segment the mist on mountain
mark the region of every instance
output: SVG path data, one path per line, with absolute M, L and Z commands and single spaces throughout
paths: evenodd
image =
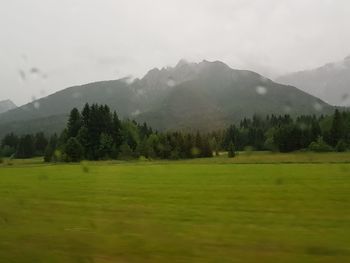
M 276 79 L 276 81 L 285 84 L 294 86 L 302 90 L 320 98 L 330 104 L 338 106 L 350 106 L 350 56 L 347 56 L 344 60 L 324 65 L 315 69 L 307 70 L 284 75 Z
M 116 80 L 97 82 L 68 88 L 0 115 L 0 133 L 8 132 L 16 129 L 17 131 L 28 129 L 35 131 L 49 128 L 55 117 L 63 123 L 53 125 L 58 129 L 64 125 L 65 117 L 73 107 L 82 108 L 85 103 L 94 103 L 107 104 L 123 118 L 129 118 L 141 122 L 147 122 L 153 127 L 160 130 L 215 130 L 223 128 L 232 123 L 237 122 L 243 118 L 258 114 L 262 116 L 272 114 L 289 114 L 293 116 L 304 114 L 325 114 L 331 111 L 332 107 L 323 101 L 292 86 L 282 85 L 252 71 L 232 69 L 224 63 L 219 61 L 210 62 L 205 60 L 199 63 L 194 63 L 181 60 L 175 67 L 153 68 L 142 79 L 135 79 L 125 78 Z M 41 123 L 41 127 L 37 127 L 37 123 Z

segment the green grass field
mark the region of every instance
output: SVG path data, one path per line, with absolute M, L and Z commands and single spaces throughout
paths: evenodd
M 5 161 L 0 168 L 0 262 L 79 262 L 216 262 L 220 263 L 231 262 L 281 262 L 285 263 L 320 262 L 350 263 L 350 154 L 261 154 L 241 154 L 236 159 L 218 158 L 186 161 L 130 162 L 103 162 L 63 165 L 44 165 L 40 159 L 21 161 Z

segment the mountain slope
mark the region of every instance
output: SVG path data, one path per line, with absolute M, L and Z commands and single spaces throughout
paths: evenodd
M 55 133 L 60 134 L 60 133 L 66 125 L 68 118 L 68 114 L 62 115 L 56 115 L 48 117 L 41 118 L 24 121 L 16 121 L 0 125 L 0 138 L 9 133 L 14 132 L 19 135 L 24 134 L 33 134 L 39 132 L 43 132 L 49 134 Z
M 29 130 L 22 127 L 27 127 L 31 123 L 30 130 L 35 131 L 35 123 L 38 123 L 38 131 L 51 126 L 54 118 L 58 118 L 63 125 L 70 110 L 74 107 L 82 108 L 85 103 L 99 103 L 108 104 L 113 110 L 117 110 L 120 116 L 147 122 L 155 128 L 160 129 L 195 129 L 213 130 L 222 128 L 243 118 L 258 114 L 264 115 L 269 114 L 325 114 L 331 111 L 332 107 L 320 100 L 294 87 L 278 84 L 255 73 L 250 71 L 232 69 L 220 61 L 212 62 L 188 63 L 181 60 L 176 66 L 160 69 L 152 69 L 143 78 L 132 81 L 125 79 L 92 83 L 85 85 L 68 88 L 44 98 L 0 115 L 0 135 L 13 130 L 19 132 Z M 55 130 L 59 129 L 59 125 L 55 124 Z
M 55 115 L 68 114 L 73 107 L 82 108 L 85 103 L 104 103 L 109 105 L 116 110 L 123 116 L 128 115 L 131 108 L 132 101 L 126 101 L 125 98 L 132 98 L 132 94 L 126 83 L 121 80 L 117 80 L 115 81 L 107 81 L 99 82 L 73 87 L 60 91 L 49 96 L 32 102 L 0 115 L 0 123 L 24 121 L 47 117 Z
M 199 64 L 200 69 L 197 74 L 196 78 L 185 82 L 172 89 L 162 104 L 153 110 L 137 116 L 137 121 L 147 121 L 150 125 L 164 129 L 171 129 L 182 128 L 186 129 L 199 128 L 207 130 L 213 130 L 224 127 L 241 119 L 256 114 L 264 115 L 271 114 L 290 114 L 295 116 L 302 114 L 314 114 L 327 113 L 331 111 L 331 107 L 322 101 L 291 86 L 280 85 L 253 72 L 240 70 L 234 70 L 230 68 L 222 62 L 204 62 Z
M 318 97 L 327 102 L 333 105 L 342 106 L 350 106 L 350 55 L 342 61 L 334 63 L 330 63 L 316 69 L 308 70 L 294 73 L 279 77 L 276 81 L 282 83 L 292 85 Z
M 17 106 L 10 100 L 2 100 L 4 101 L 0 101 L 0 114 L 16 108 Z

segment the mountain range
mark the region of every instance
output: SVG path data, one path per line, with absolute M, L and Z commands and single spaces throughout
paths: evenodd
M 315 69 L 307 70 L 293 73 L 282 76 L 276 79 L 277 82 L 294 86 L 302 90 L 320 98 L 325 101 L 333 105 L 342 106 L 350 106 L 350 55 L 341 61 L 330 63 Z
M 221 61 L 192 63 L 181 60 L 175 67 L 155 68 L 149 71 L 143 78 L 134 80 L 127 78 L 116 80 L 96 82 L 84 85 L 71 87 L 7 112 L 0 114 L 0 136 L 11 131 L 18 133 L 43 131 L 50 132 L 59 132 L 64 126 L 70 111 L 73 107 L 82 108 L 85 103 L 94 103 L 107 104 L 123 118 L 134 119 L 139 122 L 146 122 L 153 127 L 160 130 L 203 130 L 207 131 L 221 129 L 246 117 L 250 117 L 255 114 L 263 115 L 272 114 L 290 114 L 294 116 L 304 114 L 326 114 L 332 111 L 333 107 L 323 101 L 292 86 L 279 84 L 252 71 L 232 69 Z
M 16 108 L 17 106 L 10 100 L 4 100 L 0 101 L 0 114 Z

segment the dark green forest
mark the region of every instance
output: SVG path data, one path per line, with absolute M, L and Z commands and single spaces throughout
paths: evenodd
M 43 133 L 30 134 L 19 136 L 12 133 L 6 135 L 1 142 L 1 156 L 16 158 L 30 158 L 43 155 L 46 162 L 56 162 L 60 161 L 73 162 L 84 160 L 98 160 L 119 159 L 123 160 L 140 158 L 155 159 L 184 159 L 210 157 L 222 151 L 227 151 L 229 157 L 234 157 L 238 151 L 248 150 L 289 152 L 302 150 L 307 151 L 323 152 L 336 151 L 340 152 L 349 150 L 350 144 L 350 112 L 335 110 L 334 115 L 326 116 L 305 115 L 293 118 L 289 115 L 278 116 L 270 115 L 263 118 L 256 115 L 251 118 L 245 118 L 237 125 L 231 125 L 226 129 L 208 133 L 199 130 L 194 133 L 177 131 L 161 132 L 154 130 L 145 123 L 140 124 L 132 120 L 120 120 L 116 112 L 111 110 L 107 105 L 88 104 L 80 111 L 75 108 L 71 111 L 66 127 L 59 135 L 55 134 L 48 136 Z

